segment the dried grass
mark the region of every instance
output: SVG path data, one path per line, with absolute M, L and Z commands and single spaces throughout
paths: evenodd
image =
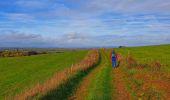
M 138 64 L 137 65 L 137 60 L 130 54 L 129 54 L 126 59 L 126 67 L 128 68 L 132 68 L 137 66 Z
M 80 63 L 72 65 L 71 67 L 65 69 L 65 70 L 58 72 L 55 74 L 50 78 L 43 83 L 42 84 L 38 83 L 31 88 L 26 90 L 26 91 L 19 94 L 14 97 L 10 98 L 12 97 L 7 98 L 11 100 L 11 99 L 18 100 L 26 100 L 30 99 L 35 96 L 41 95 L 46 93 L 52 89 L 57 87 L 58 86 L 64 81 L 68 79 L 71 75 L 78 71 L 84 71 L 88 69 L 90 67 L 91 67 L 97 63 L 99 59 L 99 54 L 97 49 L 93 49 L 89 51 L 85 58 L 81 61 L 80 62 Z
M 161 65 L 160 61 L 159 61 L 155 60 L 157 61 L 152 61 L 149 66 L 150 68 L 156 70 L 160 70 L 161 66 Z
M 139 63 L 136 59 L 132 54 L 128 54 L 128 55 L 125 59 L 120 53 L 119 57 L 120 57 L 121 64 L 125 64 L 122 66 L 125 66 L 127 68 L 140 68 L 138 69 L 143 68 L 148 68 L 152 70 L 160 70 L 161 69 L 161 65 L 160 61 L 156 60 L 153 61 L 147 64 L 148 63 Z

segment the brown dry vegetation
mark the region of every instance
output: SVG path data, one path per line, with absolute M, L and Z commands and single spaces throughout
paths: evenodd
M 170 80 L 166 77 L 169 77 L 169 75 L 165 73 L 161 72 L 144 72 L 146 73 L 142 72 L 139 72 L 135 74 L 131 77 L 134 79 L 138 79 L 143 80 L 143 81 L 139 87 L 137 84 L 133 84 L 133 88 L 132 89 L 138 92 L 137 97 L 144 99 L 146 99 L 150 98 L 152 100 L 158 99 L 162 99 L 167 100 L 165 99 L 170 98 Z
M 70 68 L 66 68 L 65 70 L 58 72 L 55 74 L 50 78 L 43 83 L 38 83 L 31 88 L 32 89 L 27 89 L 26 91 L 19 94 L 14 97 L 12 99 L 17 100 L 24 100 L 29 99 L 33 97 L 41 94 L 42 95 L 46 93 L 52 89 L 57 87 L 58 86 L 64 81 L 68 79 L 71 75 L 78 71 L 84 71 L 90 67 L 91 67 L 97 63 L 99 58 L 99 54 L 97 49 L 93 49 L 91 50 L 90 50 L 84 59 L 77 64 L 72 65 Z M 11 99 L 10 97 L 6 99 Z
M 40 54 L 46 54 L 46 52 L 42 52 L 32 51 L 10 51 L 6 50 L 4 51 L 0 51 L 0 57 L 15 57 L 24 56 L 28 56 Z
M 133 97 L 134 99 L 151 100 L 166 100 L 170 98 L 170 73 L 166 72 L 161 70 L 161 63 L 158 61 L 152 61 L 151 63 L 147 64 L 142 64 L 138 62 L 137 61 L 133 56 L 129 54 L 127 57 L 127 58 L 122 59 L 121 62 L 123 62 L 121 65 L 122 72 L 124 72 L 125 76 L 126 84 L 129 89 L 129 91 Z M 134 72 L 130 72 L 130 70 L 135 70 Z
M 116 69 L 113 69 L 112 73 L 114 74 L 112 74 L 114 78 L 113 78 L 112 82 L 113 80 L 113 86 L 115 87 L 115 91 L 112 98 L 114 100 L 114 99 L 119 100 L 132 100 L 130 98 L 130 94 L 126 91 L 124 87 L 125 87 L 125 84 L 124 75 L 119 68 L 114 68 Z
M 138 69 L 143 68 L 147 68 L 153 70 L 160 70 L 161 68 L 161 63 L 157 60 L 150 62 L 152 63 L 146 64 L 140 63 L 135 59 L 137 58 L 133 58 L 135 57 L 131 54 L 128 54 L 128 55 L 125 59 L 122 55 L 121 58 L 122 58 L 121 61 L 122 62 L 124 63 L 124 67 L 129 68 L 127 69 L 132 68 L 140 68 Z
M 116 67 L 118 68 L 114 68 L 112 71 L 112 78 L 113 76 L 112 81 L 112 87 L 114 88 L 114 92 L 112 94 L 112 100 L 131 100 L 130 94 L 128 92 L 125 88 L 126 83 L 125 82 L 125 78 L 124 80 L 125 76 L 125 75 L 122 71 L 120 67 Z M 118 54 L 118 61 L 120 66 L 121 66 L 125 63 L 123 63 L 125 59 L 123 55 L 122 54 Z M 109 58 L 110 56 L 110 54 L 111 50 L 109 50 L 107 55 L 108 55 Z
M 72 96 L 69 97 L 69 100 L 84 100 L 84 99 L 88 92 L 88 86 L 89 88 L 90 84 L 93 80 L 92 81 L 93 78 L 91 77 L 94 77 L 97 73 L 98 72 L 100 71 L 102 67 L 100 66 L 96 66 L 98 67 L 94 67 L 96 68 L 86 76 L 80 84 L 78 88 L 76 90 L 72 95 Z

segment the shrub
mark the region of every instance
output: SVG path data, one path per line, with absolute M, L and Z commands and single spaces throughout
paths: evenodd
M 46 52 L 42 52 L 32 51 L 10 51 L 6 50 L 4 51 L 0 51 L 0 57 L 13 57 L 24 56 L 28 56 L 40 54 L 46 54 Z
M 36 55 L 39 54 L 35 51 L 29 51 L 27 54 L 28 56 L 32 55 Z

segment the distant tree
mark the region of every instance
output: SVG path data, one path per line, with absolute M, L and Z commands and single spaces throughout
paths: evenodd
M 28 56 L 32 55 L 36 55 L 39 54 L 35 51 L 29 51 L 28 54 Z
M 119 46 L 119 48 L 125 48 L 127 46 Z

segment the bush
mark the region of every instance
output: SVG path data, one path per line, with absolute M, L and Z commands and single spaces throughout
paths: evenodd
M 6 50 L 4 51 L 0 51 L 0 57 L 13 57 L 24 56 L 28 56 L 40 54 L 46 54 L 46 52 L 42 52 L 32 51 L 10 51 Z
M 32 55 L 36 55 L 39 54 L 35 51 L 29 51 L 27 54 L 28 56 Z

